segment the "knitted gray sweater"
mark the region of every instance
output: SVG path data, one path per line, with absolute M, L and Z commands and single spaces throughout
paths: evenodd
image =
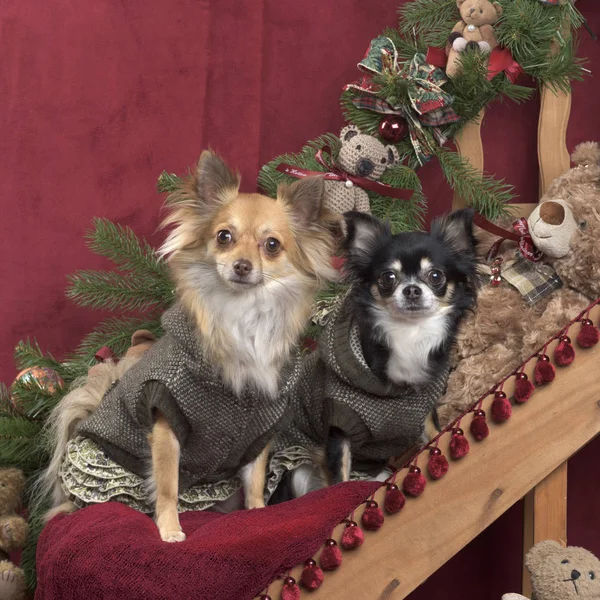
M 406 385 L 400 386 L 383 381 L 373 374 L 363 356 L 358 330 L 349 301 L 347 297 L 330 319 L 319 340 L 318 350 L 305 358 L 298 383 L 291 390 L 290 407 L 294 414 L 293 423 L 277 440 L 275 451 L 299 445 L 308 449 L 324 444 L 329 426 L 338 426 L 350 436 L 353 469 L 364 471 L 383 465 L 392 457 L 401 455 L 420 441 L 426 418 L 444 392 L 448 374 L 447 369 L 426 385 L 417 387 Z
M 142 359 L 129 370 L 106 394 L 96 412 L 78 427 L 79 433 L 96 441 L 115 462 L 141 476 L 148 476 L 150 464 L 150 449 L 147 437 L 153 425 L 153 414 L 157 409 L 166 416 L 180 443 L 180 490 L 199 483 L 215 482 L 235 475 L 240 467 L 256 458 L 274 435 L 284 427 L 290 414 L 287 408 L 290 388 L 295 385 L 300 371 L 300 361 L 298 352 L 280 373 L 281 393 L 273 400 L 249 388 L 239 398 L 223 381 L 220 374 L 204 355 L 195 328 L 181 306 L 176 305 L 163 314 L 162 323 L 165 334 Z

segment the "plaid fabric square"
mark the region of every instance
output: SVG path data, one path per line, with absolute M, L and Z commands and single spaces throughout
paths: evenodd
M 552 266 L 541 262 L 535 263 L 519 256 L 512 265 L 502 268 L 501 276 L 521 293 L 528 305 L 532 305 L 562 286 L 562 281 L 556 273 Z

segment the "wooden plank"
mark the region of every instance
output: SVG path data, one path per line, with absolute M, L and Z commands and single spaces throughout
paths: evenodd
M 567 171 L 570 166 L 570 156 L 566 146 L 566 135 L 571 106 L 571 94 L 553 90 L 544 85 L 541 94 L 541 100 L 540 115 L 538 125 L 538 156 L 540 175 L 540 196 L 544 195 L 553 180 Z
M 490 437 L 479 444 L 471 439 L 471 453 L 461 461 L 452 461 L 448 474 L 438 482 L 430 481 L 423 495 L 417 499 L 409 499 L 404 509 L 398 515 L 387 516 L 382 529 L 375 533 L 365 532 L 365 545 L 353 552 L 344 552 L 342 566 L 335 572 L 326 574 L 324 584 L 310 597 L 331 600 L 353 598 L 368 600 L 384 597 L 397 600 L 405 597 L 516 502 L 600 432 L 600 383 L 597 376 L 600 354 L 599 346 L 589 350 L 576 349 L 577 356 L 572 366 L 558 369 L 557 378 L 552 384 L 538 389 L 527 404 L 515 407 L 512 418 L 504 424 L 496 425 L 489 420 Z M 276 582 L 270 587 L 269 594 L 278 599 L 282 583 Z M 425 474 L 428 455 L 424 453 L 419 460 L 419 465 Z M 448 436 L 444 436 L 441 448 L 447 456 Z M 385 490 L 380 490 L 375 498 L 382 504 Z M 342 528 L 338 526 L 333 537 L 340 540 Z M 291 574 L 298 579 L 302 570 L 298 566 Z M 598 322 L 600 312 L 597 308 L 591 318 Z M 483 405 L 488 415 L 491 398 Z M 464 428 L 468 432 L 470 418 L 466 417 Z M 534 366 L 533 360 L 527 368 L 530 375 Z M 504 391 L 511 394 L 511 386 L 507 384 Z M 355 517 L 360 518 L 360 508 Z
M 549 539 L 556 540 L 566 547 L 567 543 L 567 463 L 565 462 L 528 493 L 525 499 L 524 532 L 524 540 L 523 557 L 532 546 L 541 541 Z M 532 591 L 529 573 L 526 568 L 523 568 L 523 595 L 531 597 Z
M 476 119 L 469 122 L 461 129 L 454 139 L 457 150 L 462 156 L 468 159 L 470 163 L 479 173 L 483 173 L 484 161 L 484 155 L 481 136 L 481 126 L 486 109 L 482 109 Z M 466 201 L 455 192 L 453 199 L 452 209 L 456 210 L 467 206 Z

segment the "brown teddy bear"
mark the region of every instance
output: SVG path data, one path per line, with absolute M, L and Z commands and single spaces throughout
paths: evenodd
M 600 149 L 597 143 L 588 142 L 578 146 L 572 156 L 575 167 L 553 181 L 546 194 L 527 220 L 530 234 L 536 248 L 544 253 L 543 262 L 534 263 L 516 255 L 516 244 L 504 241 L 502 248 L 501 285 L 497 287 L 487 284 L 479 292 L 477 309 L 465 321 L 457 337 L 447 391 L 438 404 L 439 424 L 444 427 L 470 406 L 500 379 L 518 366 L 594 300 L 600 296 Z M 483 233 L 481 247 L 485 253 L 498 238 Z M 549 294 L 541 297 L 539 285 L 532 289 L 530 281 L 539 275 Z M 436 432 L 431 420 L 427 427 L 427 433 L 431 438 Z M 524 295 L 508 281 L 520 286 Z
M 340 133 L 341 147 L 337 160 L 337 164 L 343 171 L 352 175 L 376 181 L 380 179 L 386 169 L 399 163 L 399 157 L 397 149 L 392 145 L 384 145 L 375 137 L 361 133 L 357 127 L 352 124 L 343 128 Z M 350 182 L 325 180 L 325 206 L 330 210 L 340 215 L 349 211 L 371 212 L 368 194 L 365 190 Z
M 590 552 L 580 547 L 563 547 L 555 541 L 542 541 L 534 546 L 526 555 L 525 562 L 527 568 L 531 575 L 532 588 L 535 600 L 600 600 L 600 560 Z M 503 595 L 502 600 L 528 600 L 524 595 L 512 593 Z
M 9 553 L 22 548 L 27 538 L 28 527 L 24 519 L 15 513 L 19 505 L 20 497 L 25 485 L 25 478 L 21 470 L 10 468 L 0 469 L 0 600 L 22 600 L 26 593 L 26 584 L 22 570 L 9 561 Z
M 73 435 L 78 423 L 90 416 L 99 405 L 108 389 L 156 343 L 156 338 L 152 332 L 145 330 L 138 330 L 132 335 L 131 344 L 123 358 L 119 362 L 109 359 L 98 363 L 90 368 L 87 375 L 74 383 L 72 389 L 58 404 L 48 418 L 47 425 L 49 436 L 54 446 L 53 456 L 49 465 L 40 478 L 40 491 L 42 496 L 52 495 L 53 508 L 47 513 L 45 519 L 49 520 L 57 514 L 74 510 L 75 506 L 67 500 L 59 480 L 59 472 L 66 446 Z
M 446 50 L 448 58 L 446 69 L 447 75 L 452 78 L 457 74 L 460 66 L 460 54 L 467 49 L 475 49 L 489 54 L 498 44 L 493 27 L 502 13 L 502 7 L 496 2 L 492 3 L 488 0 L 457 0 L 457 5 L 462 19 L 454 27 L 448 39 Z

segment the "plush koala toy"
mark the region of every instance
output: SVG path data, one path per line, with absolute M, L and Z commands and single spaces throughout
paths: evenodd
M 459 54 L 467 49 L 477 49 L 483 52 L 490 53 L 498 44 L 493 27 L 502 13 L 502 7 L 496 2 L 492 3 L 488 0 L 457 0 L 457 5 L 462 19 L 454 27 L 448 39 L 446 50 L 448 58 L 446 69 L 447 75 L 452 78 L 457 74 L 459 67 Z
M 19 505 L 20 497 L 25 485 L 25 479 L 22 471 L 12 468 L 0 469 L 0 600 L 21 600 L 25 598 L 26 588 L 23 571 L 9 561 L 9 553 L 21 548 L 25 543 L 28 532 L 28 527 L 24 519 L 15 513 Z
M 600 146 L 595 142 L 586 142 L 578 145 L 571 157 L 576 166 L 553 181 L 544 197 L 528 218 L 529 232 L 536 247 L 545 254 L 535 271 L 548 268 L 558 276 L 562 285 L 547 295 L 533 294 L 537 301 L 529 303 L 509 281 L 510 262 L 521 265 L 516 272 L 523 276 L 523 268 L 533 264 L 523 259 L 515 260 L 516 245 L 506 241 L 502 247 L 502 283 L 498 288 L 487 284 L 479 291 L 476 310 L 467 317 L 458 333 L 451 361 L 452 368 L 446 393 L 439 401 L 437 410 L 440 426 L 444 427 L 470 406 L 502 377 L 518 366 L 600 295 Z M 483 255 L 498 238 L 484 233 L 479 245 Z M 437 432 L 429 419 L 426 433 L 432 438 Z M 509 222 L 500 224 L 510 230 Z
M 398 163 L 399 157 L 397 150 L 393 145 L 385 145 L 372 136 L 361 133 L 353 124 L 341 129 L 340 138 L 342 145 L 337 160 L 337 165 L 344 171 L 352 175 L 376 181 L 382 176 L 386 169 Z M 340 215 L 348 211 L 370 212 L 369 198 L 367 192 L 351 182 L 325 180 L 325 206 L 330 210 Z
M 563 547 L 555 541 L 542 541 L 534 546 L 527 554 L 525 560 L 526 566 L 531 575 L 532 587 L 535 600 L 600 600 L 600 560 L 590 552 L 580 547 Z M 524 595 L 511 593 L 503 595 L 502 600 L 528 600 Z

